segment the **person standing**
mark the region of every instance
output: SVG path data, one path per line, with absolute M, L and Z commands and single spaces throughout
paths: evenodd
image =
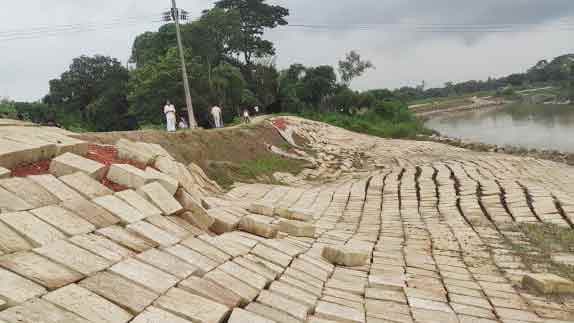
M 170 132 L 175 132 L 176 130 L 176 109 L 174 105 L 168 100 L 165 105 L 164 108 L 164 112 L 166 119 L 167 127 L 167 131 Z
M 179 122 L 178 127 L 181 129 L 188 129 L 189 127 L 184 117 L 181 117 Z
M 249 112 L 246 108 L 243 112 L 243 119 L 244 123 L 248 124 L 251 121 L 250 118 Z
M 260 110 L 259 106 L 255 106 L 254 109 L 254 115 L 257 116 L 259 115 L 259 110 Z
M 212 107 L 211 112 L 215 124 L 215 128 L 223 128 L 222 113 L 222 109 L 218 106 L 216 105 Z

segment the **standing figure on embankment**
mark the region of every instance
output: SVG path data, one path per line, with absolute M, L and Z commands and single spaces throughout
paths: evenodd
M 212 117 L 213 117 L 215 128 L 223 128 L 222 111 L 222 109 L 217 105 L 216 105 L 212 107 L 211 112 Z
M 167 131 L 170 132 L 175 132 L 176 130 L 176 109 L 174 105 L 168 100 L 165 105 L 164 108 L 164 112 L 166 119 L 167 127 Z

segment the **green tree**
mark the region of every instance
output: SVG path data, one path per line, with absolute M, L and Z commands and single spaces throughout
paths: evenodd
M 97 55 L 92 57 L 82 56 L 74 59 L 68 70 L 58 78 L 50 81 L 50 93 L 44 98 L 45 103 L 55 106 L 62 112 L 77 116 L 81 122 L 89 129 L 102 130 L 124 130 L 131 127 L 126 123 L 122 123 L 117 120 L 127 120 L 128 106 L 125 96 L 127 83 L 129 79 L 129 72 L 118 60 L 110 57 Z M 100 104 L 97 102 L 115 102 L 112 106 Z
M 144 66 L 145 64 L 155 62 L 165 55 L 169 49 L 177 46 L 175 24 L 167 24 L 162 26 L 161 26 L 157 32 L 146 32 L 136 37 L 136 38 L 132 47 L 132 53 L 131 60 L 138 68 Z M 183 35 L 187 34 L 183 31 L 181 31 Z
M 244 60 L 247 65 L 251 65 L 254 58 L 259 58 L 267 56 L 271 56 L 275 54 L 275 49 L 273 43 L 262 38 L 265 28 L 272 29 L 289 23 L 285 19 L 289 14 L 289 10 L 283 7 L 276 5 L 269 5 L 263 0 L 220 0 L 215 3 L 215 8 L 221 8 L 227 11 L 235 11 L 239 13 L 240 19 L 240 35 L 238 39 L 230 42 L 232 52 L 236 54 L 242 54 Z
M 241 104 L 244 98 L 246 84 L 239 68 L 233 66 L 229 64 L 221 64 L 213 70 L 213 74 L 212 81 L 214 98 L 219 101 L 217 103 L 223 106 L 226 111 L 235 111 L 235 115 L 239 116 L 241 112 Z M 225 115 L 226 120 L 229 120 L 233 115 L 227 112 Z
M 298 96 L 305 102 L 317 106 L 327 97 L 335 93 L 337 85 L 337 78 L 334 69 L 330 66 L 324 65 L 312 68 L 308 68 L 305 70 L 305 74 L 302 78 L 298 87 Z
M 370 61 L 366 61 L 362 60 L 360 55 L 355 51 L 350 51 L 346 56 L 346 58 L 338 63 L 339 67 L 339 71 L 344 85 L 348 86 L 354 78 L 358 77 L 364 74 L 365 71 L 371 68 L 374 68 L 374 66 Z

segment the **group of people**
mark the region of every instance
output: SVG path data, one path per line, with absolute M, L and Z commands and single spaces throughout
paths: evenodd
M 190 127 L 184 117 L 180 117 L 180 120 L 176 128 L 177 118 L 177 112 L 175 106 L 169 101 L 167 101 L 163 111 L 166 118 L 168 132 L 175 132 L 178 126 L 181 129 L 186 129 Z M 210 112 L 213 120 L 214 128 L 223 128 L 223 115 L 222 117 L 223 110 L 220 106 L 216 105 L 211 108 Z M 242 119 L 244 123 L 250 123 L 251 121 L 250 111 L 248 109 L 244 109 Z M 259 114 L 260 109 L 259 106 L 255 106 L 253 110 L 256 115 Z

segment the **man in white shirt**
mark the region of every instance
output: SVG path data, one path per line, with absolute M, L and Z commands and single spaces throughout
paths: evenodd
M 215 124 L 215 128 L 223 128 L 222 113 L 222 109 L 218 106 L 217 105 L 212 107 L 211 112 Z
M 167 127 L 167 131 L 170 132 L 175 132 L 176 130 L 176 109 L 174 105 L 169 101 L 167 101 L 165 106 L 164 107 L 164 112 L 166 119 Z

